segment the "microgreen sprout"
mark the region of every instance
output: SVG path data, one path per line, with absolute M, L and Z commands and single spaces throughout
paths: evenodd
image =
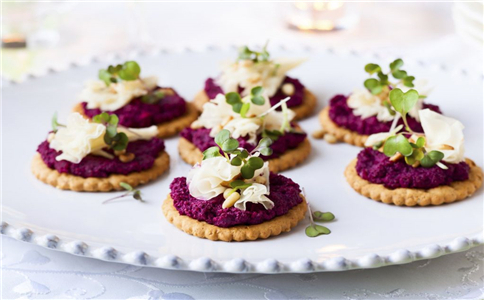
M 241 174 L 244 179 L 250 179 L 255 175 L 255 171 L 263 167 L 264 163 L 263 159 L 257 156 L 250 156 L 257 152 L 267 156 L 272 154 L 272 149 L 268 148 L 273 142 L 268 138 L 262 138 L 259 142 L 258 146 L 250 153 L 245 149 L 240 149 L 238 141 L 230 136 L 230 131 L 224 129 L 219 132 L 215 138 L 215 141 L 218 146 L 210 147 L 203 152 L 203 160 L 223 155 L 233 166 L 241 166 Z M 221 150 L 223 154 L 220 153 Z
M 309 217 L 310 225 L 306 227 L 305 232 L 308 237 L 316 237 L 320 235 L 326 235 L 331 233 L 330 229 L 327 228 L 327 227 L 316 224 L 315 222 L 328 222 L 334 220 L 335 218 L 334 214 L 330 212 L 322 212 L 318 211 L 312 212 L 309 202 L 307 200 L 308 213 Z
M 430 168 L 437 164 L 440 168 L 446 168 L 446 166 L 439 162 L 444 158 L 444 153 L 435 150 L 429 151 L 425 150 L 426 141 L 425 137 L 421 136 L 414 142 L 409 141 L 405 136 L 403 132 L 389 137 L 384 143 L 383 148 L 383 152 L 386 156 L 391 157 L 398 153 L 404 156 L 405 162 L 409 165 L 420 165 L 425 168 Z M 382 147 L 380 142 L 380 144 L 378 148 Z
M 248 46 L 244 46 L 239 49 L 239 53 L 238 60 L 251 60 L 254 62 L 264 62 L 269 61 L 270 55 L 268 51 L 267 52 L 268 40 L 260 52 L 251 50 Z
M 126 149 L 128 142 L 128 138 L 126 134 L 122 132 L 118 132 L 117 128 L 119 121 L 118 116 L 104 112 L 97 115 L 92 118 L 93 122 L 102 124 L 106 126 L 106 131 L 104 137 L 104 141 L 110 148 L 114 150 L 119 151 Z
M 264 105 L 265 103 L 265 99 L 263 96 L 263 89 L 260 85 L 251 89 L 250 96 L 250 101 L 252 102 L 243 103 L 242 98 L 239 93 L 235 92 L 230 92 L 225 95 L 226 101 L 231 106 L 233 111 L 240 114 L 243 118 L 247 118 L 247 112 L 249 111 L 251 103 L 259 106 Z
M 404 63 L 402 59 L 397 59 L 389 64 L 390 70 L 388 73 L 383 73 L 382 68 L 378 64 L 370 63 L 365 66 L 365 71 L 371 75 L 377 74 L 376 75 L 377 78 L 370 78 L 364 81 L 364 85 L 367 89 L 371 91 L 374 95 L 379 95 L 382 91 L 387 90 L 389 87 L 394 88 L 400 83 L 407 87 L 414 87 L 413 80 L 416 78 L 413 76 L 409 76 L 406 71 L 401 69 Z M 398 81 L 392 82 L 388 79 L 390 75 Z
M 412 89 L 404 93 L 401 89 L 395 88 L 390 91 L 389 96 L 390 101 L 395 111 L 399 112 L 405 125 L 407 131 L 412 132 L 412 131 L 408 124 L 406 117 L 407 113 L 417 104 L 419 98 L 419 94 L 416 90 Z
M 133 61 L 128 61 L 123 64 L 119 64 L 115 66 L 111 65 L 106 69 L 100 69 L 98 75 L 100 80 L 104 81 L 108 86 L 112 83 L 116 83 L 121 80 L 130 81 L 138 79 L 141 71 L 140 67 L 137 62 Z
M 121 187 L 127 191 L 127 192 L 119 196 L 114 197 L 106 200 L 101 203 L 104 204 L 114 200 L 126 197 L 132 195 L 134 199 L 140 201 L 140 202 L 144 202 L 144 200 L 142 199 L 140 190 L 136 189 L 135 189 L 130 185 L 128 183 L 122 182 L 120 184 Z
M 150 104 L 154 104 L 159 102 L 161 100 L 166 96 L 164 92 L 162 91 L 156 91 L 152 93 L 150 93 L 141 97 L 141 101 L 144 103 Z
M 51 122 L 52 130 L 55 134 L 56 131 L 57 133 L 58 127 L 67 127 L 64 125 L 59 123 L 58 121 L 57 112 L 55 112 L 52 118 Z

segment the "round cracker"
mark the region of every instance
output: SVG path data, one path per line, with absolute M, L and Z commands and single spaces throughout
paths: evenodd
M 301 104 L 297 106 L 290 107 L 291 110 L 294 111 L 295 115 L 294 121 L 303 119 L 311 115 L 315 108 L 317 103 L 317 99 L 315 95 L 308 90 L 304 88 L 304 95 L 303 100 Z M 202 90 L 196 94 L 192 102 L 199 112 L 203 111 L 203 105 L 210 100 L 205 91 Z
M 483 176 L 482 169 L 475 164 L 472 160 L 466 158 L 466 162 L 470 167 L 469 179 L 462 181 L 457 181 L 453 182 L 449 185 L 441 186 L 425 190 L 426 189 L 401 188 L 391 189 L 387 188 L 382 184 L 375 184 L 363 179 L 357 174 L 356 167 L 357 159 L 354 159 L 346 168 L 344 173 L 348 182 L 353 189 L 362 195 L 374 200 L 389 204 L 394 204 L 398 206 L 417 206 L 440 205 L 446 203 L 450 203 L 462 200 L 474 194 L 476 190 L 481 187 L 483 180 Z
M 329 115 L 329 107 L 330 106 L 326 107 L 320 112 L 319 117 L 320 124 L 322 125 L 324 131 L 332 135 L 339 141 L 354 145 L 356 146 L 363 147 L 369 135 L 360 135 L 359 133 L 340 127 L 332 121 Z
M 150 182 L 160 176 L 169 169 L 170 161 L 169 154 L 163 150 L 155 160 L 153 166 L 149 169 L 138 172 L 134 172 L 127 175 L 117 174 L 113 174 L 105 178 L 91 177 L 87 178 L 65 173 L 59 173 L 57 170 L 49 168 L 42 159 L 39 153 L 36 153 L 31 164 L 31 169 L 36 178 L 43 182 L 63 190 L 70 190 L 82 192 L 106 192 L 114 190 L 124 190 L 120 185 L 121 182 L 127 183 L 133 187 Z
M 308 157 L 311 151 L 311 146 L 309 141 L 307 138 L 295 148 L 287 151 L 282 155 L 278 157 L 269 160 L 269 168 L 271 172 L 275 173 L 283 171 L 292 168 L 301 163 Z M 203 158 L 203 154 L 193 143 L 182 137 L 180 137 L 178 147 L 179 153 L 182 159 L 186 162 L 191 165 L 201 162 Z
M 175 135 L 188 126 L 194 121 L 198 118 L 199 113 L 195 106 L 191 102 L 186 102 L 186 111 L 184 115 L 160 124 L 157 124 L 158 132 L 157 136 L 160 138 L 166 138 Z M 86 118 L 90 118 L 84 114 L 84 110 L 80 102 L 73 107 L 73 112 L 77 112 Z
M 199 221 L 185 215 L 180 215 L 173 203 L 170 193 L 162 205 L 162 210 L 167 220 L 181 230 L 191 235 L 201 238 L 205 238 L 214 241 L 223 241 L 228 242 L 235 241 L 239 242 L 249 240 L 265 239 L 270 237 L 279 235 L 283 232 L 287 232 L 297 225 L 300 221 L 304 219 L 307 210 L 307 206 L 304 197 L 302 202 L 289 210 L 286 214 L 260 224 L 252 225 L 241 225 L 225 228 L 209 224 L 203 221 Z

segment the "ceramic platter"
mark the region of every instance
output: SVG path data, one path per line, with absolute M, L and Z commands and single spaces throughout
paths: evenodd
M 302 222 L 289 233 L 265 240 L 237 243 L 214 242 L 185 234 L 166 221 L 160 208 L 173 178 L 186 175 L 190 167 L 177 156 L 177 137 L 166 140 L 167 150 L 171 157 L 171 170 L 156 181 L 141 188 L 147 203 L 140 203 L 129 198 L 104 205 L 102 201 L 120 193 L 80 193 L 58 190 L 35 179 L 30 170 L 30 163 L 38 145 L 50 129 L 51 116 L 57 110 L 61 121 L 70 112 L 85 81 L 97 75 L 98 70 L 110 63 L 123 61 L 126 57 L 112 56 L 108 58 L 98 58 L 82 65 L 74 64 L 61 71 L 51 71 L 41 76 L 31 76 L 21 83 L 7 85 L 3 90 L 2 133 L 3 142 L 2 179 L 2 234 L 60 251 L 103 260 L 170 269 L 240 273 L 245 272 L 273 273 L 335 271 L 363 268 L 372 268 L 430 258 L 464 250 L 483 243 L 483 188 L 466 201 L 434 207 L 399 207 L 370 200 L 354 192 L 346 182 L 342 171 L 361 149 L 345 144 L 333 145 L 311 138 L 312 154 L 304 164 L 283 173 L 305 188 L 309 201 L 315 210 L 334 212 L 337 219 L 328 225 L 331 235 L 309 238 L 304 233 L 308 220 Z M 435 88 L 428 99 L 429 103 L 439 104 L 445 114 L 460 119 L 465 124 L 466 155 L 483 167 L 483 88 L 481 75 L 444 66 L 429 65 L 424 62 L 406 60 L 405 69 L 419 78 L 427 78 Z M 368 61 L 387 64 L 393 57 L 383 59 L 371 54 L 364 55 L 353 52 L 337 53 L 331 50 L 293 49 L 273 46 L 272 56 L 305 56 L 309 60 L 289 74 L 301 80 L 319 99 L 318 110 L 322 109 L 333 94 L 349 93 L 356 87 L 361 87 L 366 76 L 362 68 Z M 205 78 L 218 75 L 219 61 L 235 57 L 235 48 L 198 51 L 155 51 L 151 53 L 135 53 L 127 58 L 139 61 L 144 75 L 157 75 L 162 86 L 173 86 L 188 101 L 202 88 Z M 309 134 L 319 128 L 316 114 L 300 123 Z

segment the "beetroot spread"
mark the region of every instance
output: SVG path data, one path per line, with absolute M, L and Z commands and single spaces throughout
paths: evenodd
M 222 194 L 210 200 L 200 200 L 193 197 L 189 194 L 188 186 L 185 177 L 179 177 L 174 179 L 170 186 L 171 192 L 175 207 L 181 215 L 186 215 L 199 221 L 204 221 L 210 224 L 220 227 L 229 227 L 239 225 L 250 225 L 259 224 L 285 214 L 292 208 L 303 201 L 300 195 L 301 191 L 298 184 L 294 183 L 292 180 L 281 175 L 270 173 L 270 195 L 267 196 L 275 204 L 272 209 L 267 210 L 260 204 L 247 203 L 245 211 L 232 207 L 225 209 L 221 208 L 224 199 Z
M 86 178 L 93 177 L 105 178 L 112 174 L 121 174 L 125 175 L 134 172 L 138 172 L 149 169 L 153 166 L 155 160 L 159 155 L 159 153 L 165 149 L 164 141 L 158 138 L 154 138 L 148 141 L 143 140 L 131 142 L 128 144 L 126 152 L 135 154 L 135 158 L 131 161 L 126 163 L 121 162 L 117 157 L 111 159 L 91 154 L 84 157 L 80 163 L 76 164 L 64 160 L 58 161 L 55 158 L 62 153 L 50 148 L 47 141 L 42 142 L 38 147 L 37 151 L 39 152 L 43 161 L 49 168 L 57 170 L 60 173 L 66 173 Z M 112 150 L 106 149 L 106 152 L 112 153 Z
M 184 99 L 176 93 L 173 95 L 167 95 L 156 103 L 154 104 L 143 103 L 141 100 L 142 97 L 135 98 L 122 108 L 108 113 L 115 114 L 119 117 L 119 123 L 125 127 L 140 128 L 147 127 L 169 121 L 183 115 L 186 110 L 186 103 Z M 82 106 L 84 110 L 84 114 L 91 118 L 96 115 L 97 115 L 103 112 L 99 109 L 86 109 L 87 103 L 83 101 Z
M 290 100 L 286 103 L 288 107 L 293 107 L 302 104 L 304 96 L 304 92 L 305 88 L 303 84 L 302 85 L 298 79 L 291 78 L 286 76 L 280 88 L 277 90 L 276 94 L 270 97 L 271 106 L 273 106 L 288 96 L 283 93 L 281 89 L 282 85 L 286 83 L 290 83 L 294 85 L 295 89 L 294 95 L 290 96 Z M 214 99 L 217 95 L 217 94 L 224 93 L 221 87 L 217 85 L 214 79 L 208 78 L 205 83 L 204 89 L 207 95 L 210 99 Z M 239 88 L 239 93 L 243 91 L 243 89 Z
M 461 162 L 456 164 L 444 163 L 449 168 L 445 170 L 435 165 L 429 168 L 419 167 L 415 168 L 406 164 L 404 160 L 399 160 L 395 162 L 391 162 L 388 157 L 384 154 L 371 148 L 365 148 L 358 154 L 356 168 L 358 175 L 362 178 L 376 184 L 382 184 L 388 188 L 406 188 L 429 189 L 443 185 L 448 185 L 453 182 L 467 180 L 469 176 L 470 167 L 467 163 Z
M 289 132 L 279 137 L 270 147 L 273 151 L 273 155 L 264 158 L 269 159 L 278 157 L 286 152 L 287 150 L 295 148 L 302 142 L 303 142 L 306 137 L 306 133 L 299 133 Z M 213 146 L 217 146 L 214 140 L 210 135 L 211 129 L 202 128 L 198 129 L 194 129 L 187 127 L 179 134 L 184 138 L 191 142 L 199 149 L 203 152 L 207 149 Z M 256 146 L 247 142 L 248 137 L 238 137 L 239 146 L 251 152 Z
M 379 122 L 376 116 L 369 117 L 364 119 L 359 116 L 354 115 L 352 110 L 347 103 L 347 97 L 343 95 L 335 95 L 330 101 L 329 116 L 334 123 L 341 127 L 343 127 L 356 132 L 362 135 L 370 135 L 375 133 L 386 132 L 390 130 L 392 122 Z M 410 116 L 407 116 L 407 120 L 409 125 L 413 131 L 422 132 L 423 130 L 419 122 Z M 428 108 L 436 112 L 441 113 L 441 112 L 438 106 L 424 103 L 423 108 Z M 398 124 L 403 124 L 403 121 L 400 119 Z

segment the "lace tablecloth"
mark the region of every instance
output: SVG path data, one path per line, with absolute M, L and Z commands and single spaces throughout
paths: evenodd
M 2 237 L 4 251 L 1 255 L 1 266 L 3 273 L 2 299 L 15 299 L 19 298 L 40 299 L 65 298 L 100 299 L 304 299 L 385 299 L 389 298 L 406 299 L 481 299 L 484 295 L 484 275 L 483 270 L 484 246 L 474 248 L 466 252 L 449 255 L 435 259 L 416 262 L 409 264 L 375 269 L 341 272 L 306 274 L 282 274 L 278 275 L 244 274 L 240 275 L 216 273 L 201 273 L 182 271 L 172 271 L 104 262 L 87 258 L 79 257 L 26 244 L 7 237 Z

